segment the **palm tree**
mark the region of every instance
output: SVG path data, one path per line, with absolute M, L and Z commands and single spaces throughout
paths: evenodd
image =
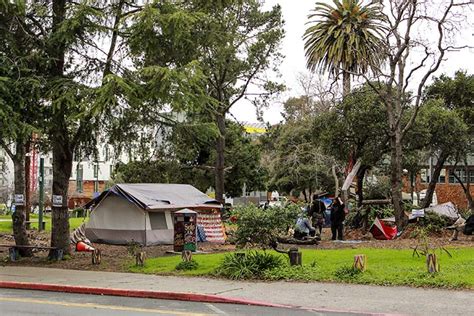
M 383 39 L 386 28 L 384 24 L 385 18 L 375 0 L 364 6 L 360 0 L 333 0 L 335 7 L 324 3 L 316 3 L 316 7 L 309 17 L 311 25 L 306 31 L 304 36 L 305 44 L 305 53 L 307 60 L 307 67 L 312 71 L 318 69 L 323 72 L 327 71 L 336 76 L 342 71 L 343 77 L 343 96 L 347 95 L 350 91 L 350 73 L 365 73 L 369 70 L 374 71 L 382 62 L 385 45 Z

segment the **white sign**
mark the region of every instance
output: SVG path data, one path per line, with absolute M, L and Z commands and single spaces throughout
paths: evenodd
M 24 205 L 24 195 L 22 194 L 15 194 L 15 205 Z
M 53 195 L 52 203 L 54 207 L 62 207 L 63 205 L 63 196 L 61 195 Z
M 416 218 L 420 217 L 424 217 L 425 213 L 424 214 L 424 209 L 413 209 L 412 212 L 413 217 Z

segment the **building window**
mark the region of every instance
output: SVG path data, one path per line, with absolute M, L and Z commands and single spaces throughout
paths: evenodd
M 442 169 L 439 176 L 438 181 L 438 183 L 445 183 L 446 181 L 446 169 Z
M 454 170 L 452 169 L 450 170 L 449 177 L 449 183 L 459 183 L 457 179 L 454 176 L 454 171 L 459 178 L 460 178 L 463 183 L 467 182 L 467 178 L 465 170 L 459 168 Z
M 430 178 L 429 171 L 428 169 L 421 169 L 420 172 L 420 178 L 422 183 L 428 183 L 430 182 Z
M 104 152 L 104 160 L 107 161 L 108 161 L 110 157 L 109 157 L 110 155 L 109 150 L 109 146 L 107 145 L 105 145 Z
M 469 181 L 470 183 L 474 183 L 474 170 L 470 170 L 469 173 Z
M 76 191 L 82 193 L 83 191 L 83 166 L 80 164 L 77 165 L 76 183 Z

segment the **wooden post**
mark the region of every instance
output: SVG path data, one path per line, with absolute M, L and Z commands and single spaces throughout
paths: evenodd
M 101 262 L 101 251 L 98 249 L 96 247 L 92 253 L 92 264 L 95 265 L 99 265 Z
M 427 269 L 429 273 L 434 273 L 439 272 L 440 269 L 436 254 L 432 253 L 428 253 L 426 256 L 426 259 Z
M 142 251 L 135 253 L 136 265 L 137 266 L 143 267 L 145 263 L 146 257 L 146 252 Z
M 292 247 L 288 252 L 288 254 L 291 266 L 300 265 L 301 267 L 302 263 L 302 253 L 298 251 L 298 248 Z
M 365 254 L 361 254 L 359 255 L 355 255 L 354 257 L 354 261 L 353 268 L 360 271 L 365 271 L 367 267 L 367 258 Z
M 182 252 L 182 256 L 181 256 L 183 261 L 186 262 L 188 262 L 192 260 L 192 251 L 190 250 L 183 250 Z

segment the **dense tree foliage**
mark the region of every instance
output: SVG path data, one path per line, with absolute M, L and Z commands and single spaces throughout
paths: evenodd
M 384 46 L 383 39 L 385 27 L 384 23 L 385 19 L 378 5 L 374 2 L 365 5 L 359 0 L 333 0 L 334 6 L 319 2 L 309 18 L 312 25 L 306 31 L 304 38 L 307 63 L 309 69 L 313 70 L 318 69 L 322 72 L 329 71 L 331 75 L 338 76 L 342 71 L 343 77 L 343 91 L 346 96 L 350 91 L 350 79 L 351 73 L 365 73 L 370 70 L 376 70 L 383 60 Z
M 191 184 L 204 192 L 214 185 L 213 177 L 216 155 L 214 150 L 217 134 L 212 132 L 212 127 L 202 124 L 196 125 L 180 124 L 175 126 L 171 137 L 165 140 L 164 148 L 156 152 L 154 157 L 150 159 L 130 162 L 126 164 L 119 164 L 115 171 L 114 182 L 149 183 L 186 183 Z M 244 185 L 248 191 L 265 189 L 265 170 L 260 163 L 260 151 L 258 143 L 247 136 L 242 126 L 228 120 L 227 125 L 226 168 L 225 179 L 227 186 L 227 195 L 232 197 L 241 196 Z

